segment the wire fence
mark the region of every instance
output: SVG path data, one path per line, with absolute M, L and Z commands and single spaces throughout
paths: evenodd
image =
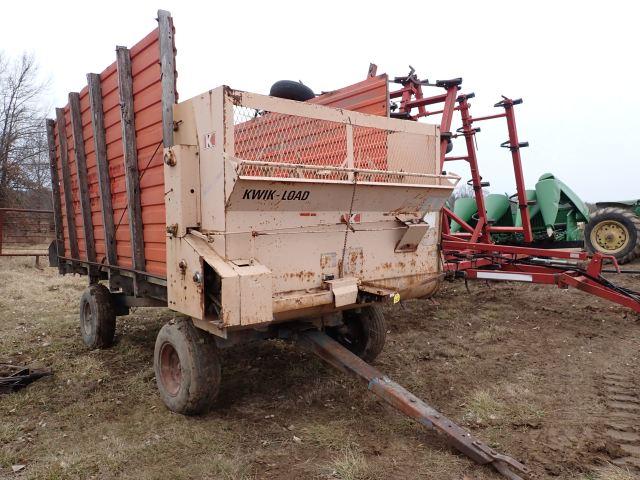
M 40 256 L 48 255 L 48 246 L 55 237 L 55 225 L 52 211 L 47 210 L 0 208 L 0 256 L 35 256 L 37 264 Z

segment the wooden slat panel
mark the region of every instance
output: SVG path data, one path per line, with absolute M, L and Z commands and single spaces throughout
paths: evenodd
M 89 221 L 93 223 L 93 242 L 86 242 L 81 227 L 86 217 L 81 213 L 82 179 L 78 176 L 75 161 L 77 147 L 71 133 L 73 126 L 69 106 L 64 111 L 64 129 L 66 141 L 55 136 L 55 159 L 60 160 L 64 150 L 68 160 L 63 163 L 69 171 L 68 189 L 61 183 L 60 190 L 63 228 L 67 222 L 67 211 L 72 224 L 79 257 L 85 258 L 86 244 L 93 243 L 99 261 L 106 257 L 108 264 L 134 268 L 162 278 L 166 275 L 165 256 L 166 241 L 164 199 L 163 138 L 166 121 L 163 117 L 163 89 L 173 86 L 173 98 L 167 111 L 171 114 L 176 99 L 174 31 L 170 14 L 160 11 L 158 15 L 159 26 L 128 50 L 130 80 L 128 85 L 122 84 L 122 62 L 116 61 L 88 82 L 99 83 L 98 93 L 93 95 L 88 86 L 80 92 L 80 129 L 84 144 L 84 154 L 90 209 Z M 102 127 L 96 132 L 92 102 L 101 106 Z M 161 37 L 165 43 L 165 66 L 161 60 Z M 70 238 L 64 237 L 64 246 L 68 254 L 71 249 Z M 57 164 L 60 178 L 64 177 L 61 162 Z M 163 66 L 169 69 L 163 79 Z M 123 101 L 124 97 L 130 97 L 130 103 Z M 118 47 L 118 57 L 124 51 Z M 172 132 L 173 119 L 169 123 Z
M 59 181 L 61 207 L 62 223 L 64 242 L 64 255 L 68 257 L 70 256 L 70 242 L 68 232 L 65 228 L 67 224 L 66 219 L 66 205 L 64 191 L 64 184 L 62 180 L 63 179 L 61 158 L 60 149 L 61 151 L 57 126 L 57 123 L 54 119 L 54 137 L 56 152 L 56 168 Z
M 75 216 L 73 205 L 70 168 L 69 169 L 67 138 L 65 114 L 65 109 L 61 108 L 56 108 L 56 117 L 58 136 L 58 140 L 60 147 L 60 160 L 62 169 L 66 216 L 67 229 L 70 247 L 71 258 L 79 259 L 77 235 Z
M 87 77 L 89 89 L 89 94 L 95 154 L 97 169 L 102 218 L 104 229 L 104 237 L 105 249 L 108 265 L 117 265 L 117 258 L 115 246 L 115 229 L 112 202 L 109 168 L 107 161 L 107 156 L 103 109 L 102 101 L 101 82 L 99 75 L 89 73 Z
M 148 37 L 149 42 L 131 49 L 134 105 L 138 163 L 140 174 L 141 203 L 144 228 L 145 267 L 148 272 L 165 276 L 166 227 L 164 197 L 163 136 L 163 128 L 162 81 L 160 35 L 158 28 L 156 38 Z M 149 257 L 150 251 L 153 258 Z
M 164 147 L 169 147 L 173 145 L 173 105 L 177 102 L 176 88 L 175 52 L 174 39 L 174 31 L 173 22 L 169 12 L 159 9 L 158 14 L 160 45 L 160 59 L 162 74 L 162 105 L 163 141 Z
M 79 94 L 72 91 L 69 95 L 69 102 L 72 132 L 72 136 L 74 144 L 74 148 L 78 187 L 79 193 L 87 260 L 91 262 L 96 262 L 96 254 L 93 224 L 91 214 L 91 208 L 88 185 L 86 155 L 82 130 L 82 124 L 80 108 L 80 99 Z
M 96 255 L 98 263 L 106 263 L 106 256 L 104 242 L 104 228 L 102 219 L 97 167 L 95 153 L 92 123 L 89 93 L 88 86 L 81 90 L 79 97 L 82 128 L 82 132 L 86 158 L 88 190 L 91 208 L 91 216 L 93 227 Z
M 55 132 L 55 121 L 47 118 L 46 123 L 47 137 L 48 143 L 51 178 L 55 228 L 56 236 L 56 244 L 57 254 L 61 256 L 65 256 L 64 245 L 64 229 L 62 217 L 62 210 L 60 193 L 60 181 L 58 173 L 56 155 Z
M 143 228 L 141 206 L 141 195 L 139 183 L 139 176 L 135 126 L 134 121 L 134 113 L 130 51 L 125 47 L 117 47 L 117 63 L 119 94 L 121 109 L 122 143 L 123 144 L 127 198 L 127 206 L 131 239 L 131 249 L 133 261 L 133 269 L 138 270 L 145 270 Z
M 78 259 L 86 259 L 86 245 L 84 237 L 82 213 L 80 202 L 79 186 L 78 182 L 75 155 L 75 148 L 72 131 L 71 120 L 71 115 L 68 103 L 64 109 L 64 115 L 67 151 L 67 159 L 69 170 L 71 190 L 72 208 L 74 215 L 74 223 L 76 228 L 75 235 L 78 247 Z

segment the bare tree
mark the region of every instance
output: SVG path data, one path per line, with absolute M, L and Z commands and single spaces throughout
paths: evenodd
M 50 182 L 48 171 L 47 145 L 44 124 L 45 110 L 42 105 L 42 98 L 47 85 L 39 79 L 37 63 L 32 55 L 24 54 L 18 59 L 10 60 L 0 51 L 0 206 L 14 206 L 34 202 L 41 206 L 43 199 L 47 198 Z

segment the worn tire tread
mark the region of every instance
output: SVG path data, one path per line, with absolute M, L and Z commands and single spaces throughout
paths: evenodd
M 610 219 L 615 219 L 615 217 L 620 216 L 627 220 L 635 229 L 636 242 L 634 246 L 625 252 L 620 252 L 616 258 L 619 264 L 627 264 L 640 255 L 640 218 L 631 211 L 627 209 L 618 207 L 605 207 L 597 210 L 592 214 L 589 222 L 585 230 L 584 240 L 586 249 L 591 253 L 595 253 L 597 251 L 590 241 L 590 235 L 593 227 L 603 220 Z
M 386 335 L 387 327 L 385 318 L 381 308 L 376 305 L 366 307 L 366 315 L 363 308 L 363 325 L 365 329 L 367 338 L 367 344 L 361 357 L 365 361 L 370 362 L 374 361 L 383 350 L 386 340 Z
M 83 334 L 83 340 L 88 347 L 92 349 L 98 348 L 102 349 L 111 347 L 114 343 L 116 323 L 116 317 L 110 291 L 107 287 L 101 284 L 92 284 L 83 293 L 81 298 L 80 313 L 82 323 L 83 305 L 84 302 L 89 302 L 95 310 L 97 321 L 95 326 L 96 332 L 93 340 L 87 343 L 87 339 Z
M 196 415 L 204 413 L 211 409 L 219 392 L 221 376 L 221 366 L 217 347 L 212 336 L 194 326 L 190 319 L 180 318 L 163 326 L 157 336 L 154 354 L 154 368 L 160 395 L 169 409 L 175 412 L 187 415 Z M 190 377 L 187 389 L 179 393 L 176 397 L 172 397 L 164 392 L 160 379 L 160 368 L 158 359 L 161 346 L 166 341 L 170 341 L 178 353 L 183 371 L 187 371 Z M 177 402 L 172 402 L 170 398 L 178 398 Z

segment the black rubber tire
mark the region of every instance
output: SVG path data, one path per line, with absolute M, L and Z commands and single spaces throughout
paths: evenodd
M 195 327 L 190 319 L 180 318 L 165 324 L 158 333 L 156 340 L 154 354 L 154 366 L 156 381 L 160 396 L 168 409 L 174 412 L 187 415 L 196 415 L 204 413 L 211 409 L 219 392 L 221 377 L 221 363 L 214 337 L 210 334 Z M 174 352 L 179 363 L 179 375 L 174 377 L 171 368 Z
M 586 250 L 592 253 L 598 252 L 606 254 L 612 254 L 599 246 L 593 244 L 591 240 L 591 235 L 596 226 L 605 221 L 614 221 L 619 223 L 624 226 L 628 233 L 629 237 L 629 241 L 623 250 L 613 253 L 619 264 L 624 264 L 629 262 L 640 255 L 640 218 L 631 211 L 623 208 L 613 207 L 607 207 L 596 210 L 590 217 L 590 221 L 586 225 L 584 238 Z
M 379 306 L 368 306 L 355 310 L 350 310 L 343 312 L 343 326 L 332 327 L 326 331 L 329 335 L 356 355 L 368 362 L 373 362 L 383 350 L 386 338 L 387 327 L 385 318 Z
M 315 98 L 314 92 L 307 86 L 299 82 L 288 80 L 281 80 L 274 83 L 271 88 L 269 95 L 275 97 L 299 101 L 306 101 Z
M 101 284 L 95 284 L 88 287 L 83 293 L 80 302 L 80 331 L 82 339 L 85 345 L 91 349 L 102 348 L 107 348 L 113 345 L 115 334 L 116 318 L 115 311 L 110 291 L 107 287 Z

